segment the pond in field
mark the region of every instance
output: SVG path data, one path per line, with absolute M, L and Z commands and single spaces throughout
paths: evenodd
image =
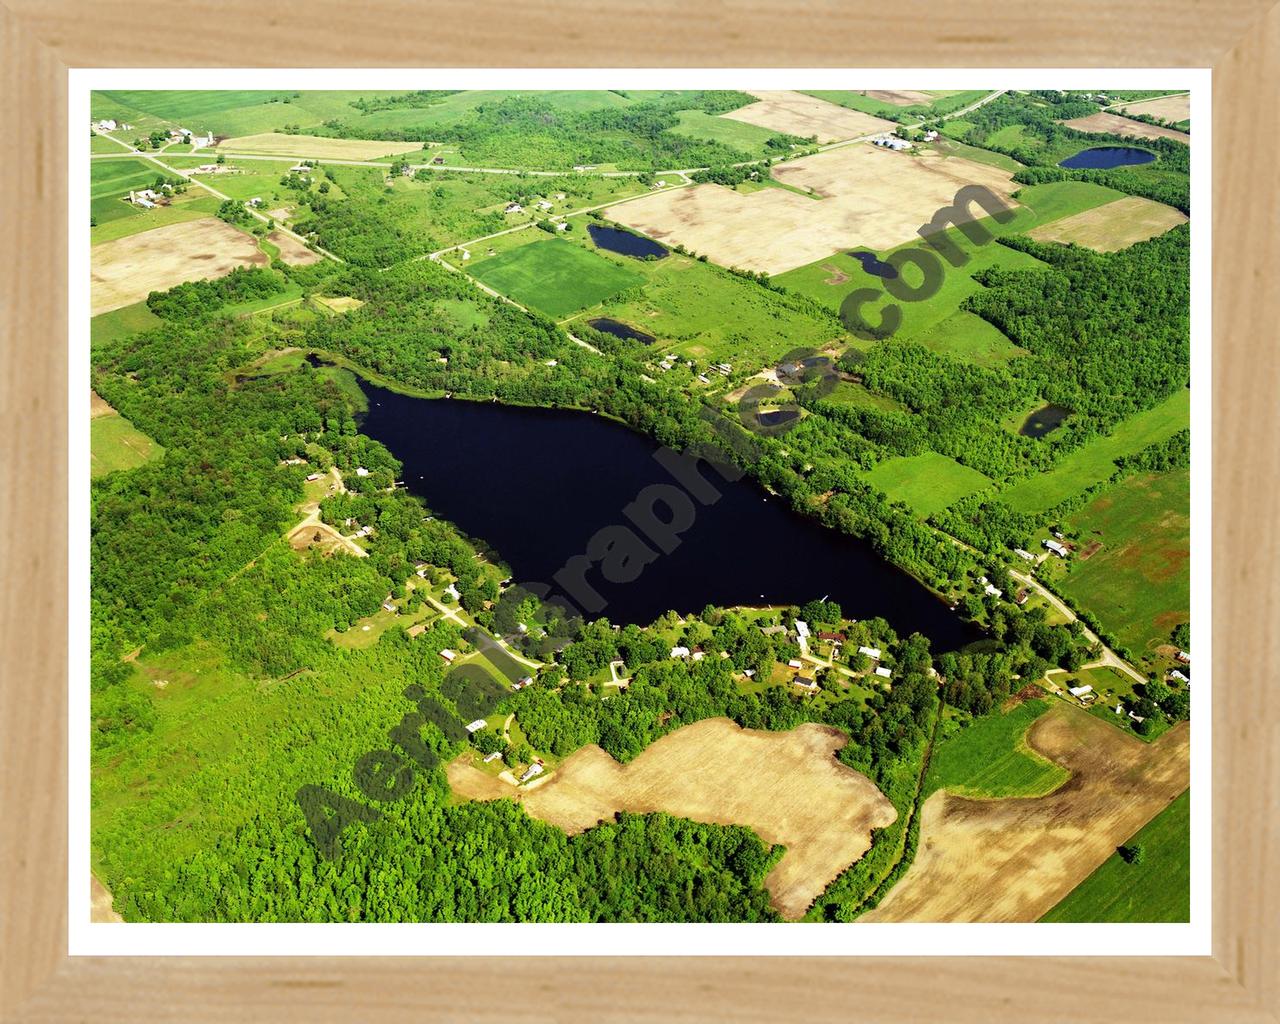
M 865 272 L 886 279 L 896 279 L 899 271 L 891 264 L 881 260 L 873 253 L 865 251 L 855 251 L 847 254 L 859 262 Z
M 1128 165 L 1140 165 L 1155 161 L 1155 154 L 1147 150 L 1123 146 L 1107 146 L 1087 149 L 1070 156 L 1059 163 L 1060 167 L 1071 169 L 1105 169 Z
M 1071 415 L 1072 410 L 1062 406 L 1053 404 L 1048 404 L 1029 414 L 1019 429 L 1019 435 L 1038 438 L 1047 434 L 1058 428 Z
M 929 637 L 935 650 L 955 650 L 981 637 L 928 589 L 883 559 L 868 543 L 828 529 L 745 478 L 735 480 L 708 462 L 685 463 L 672 451 L 619 423 L 585 412 L 508 406 L 495 403 L 409 397 L 360 381 L 370 405 L 360 424 L 363 432 L 384 444 L 403 464 L 402 479 L 436 512 L 497 551 L 518 581 L 536 592 L 543 583 L 553 600 L 566 597 L 590 618 L 603 614 L 616 624 L 647 624 L 666 611 L 697 612 L 710 603 L 723 606 L 802 603 L 827 596 L 854 618 L 885 617 L 903 637 L 916 630 Z
M 669 254 L 665 247 L 650 239 L 616 228 L 591 222 L 588 226 L 588 231 L 595 245 L 599 248 L 640 259 L 648 257 L 663 258 Z
M 596 330 L 606 333 L 623 340 L 636 340 L 648 345 L 655 340 L 655 336 L 643 332 L 623 322 L 610 318 L 601 317 L 591 319 L 587 321 L 590 326 Z

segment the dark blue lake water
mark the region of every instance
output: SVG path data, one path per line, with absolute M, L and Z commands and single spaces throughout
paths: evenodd
M 555 577 L 605 527 L 629 524 L 623 510 L 651 483 L 683 487 L 655 457 L 661 446 L 618 423 L 584 412 L 511 407 L 493 403 L 407 397 L 360 381 L 370 402 L 361 430 L 384 444 L 404 465 L 402 476 L 409 489 L 465 532 L 491 545 L 523 585 L 542 583 L 557 591 Z M 848 617 L 885 617 L 902 636 L 917 630 L 931 639 L 934 650 L 954 650 L 982 637 L 925 587 L 881 558 L 867 543 L 836 532 L 800 514 L 747 479 L 731 483 L 703 463 L 701 473 L 721 494 L 716 502 L 696 505 L 696 514 L 671 553 L 658 553 L 630 583 L 608 582 L 594 565 L 584 578 L 607 602 L 600 613 L 618 624 L 651 622 L 665 611 L 698 612 L 708 603 L 723 605 L 798 604 L 824 595 L 839 602 Z M 669 510 L 658 504 L 656 514 L 671 522 Z
M 599 248 L 640 259 L 648 257 L 663 258 L 668 255 L 668 250 L 653 240 L 616 228 L 590 222 L 588 231 L 595 245 Z
M 872 275 L 887 279 L 897 279 L 898 271 L 892 264 L 880 260 L 874 253 L 862 251 L 856 251 L 847 254 L 860 263 L 863 270 Z
M 601 317 L 588 320 L 588 324 L 594 329 L 624 340 L 636 340 L 649 345 L 655 340 L 655 336 L 643 332 L 623 322 L 610 318 Z
M 1060 162 L 1059 167 L 1071 169 L 1106 169 L 1120 166 L 1145 164 L 1155 161 L 1155 154 L 1149 151 L 1132 147 L 1107 146 L 1087 149 L 1073 155 Z
M 1019 431 L 1020 436 L 1041 437 L 1058 428 L 1073 411 L 1063 406 L 1049 404 L 1032 412 L 1023 423 Z

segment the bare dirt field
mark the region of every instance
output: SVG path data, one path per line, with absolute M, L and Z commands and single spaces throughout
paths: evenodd
M 276 155 L 304 158 L 328 159 L 369 160 L 422 150 L 422 143 L 330 138 L 305 135 L 294 135 L 271 132 L 225 139 L 217 144 L 218 151 L 254 155 Z
M 305 266 L 320 262 L 323 258 L 320 254 L 308 248 L 291 235 L 282 232 L 278 230 L 274 230 L 267 235 L 267 240 L 279 248 L 281 260 L 287 264 L 295 266 Z
M 113 909 L 113 896 L 91 872 L 91 891 L 90 922 L 95 923 L 122 923 L 125 919 Z
M 1034 922 L 1061 900 L 1124 842 L 1186 789 L 1189 783 L 1189 730 L 1183 722 L 1149 745 L 1086 712 L 1061 703 L 1034 723 L 1026 739 L 1035 750 L 1070 770 L 1071 778 L 1053 793 L 1037 798 L 974 800 L 939 791 L 927 799 L 922 810 L 920 846 L 913 865 L 881 905 L 859 920 L 873 922 Z
M 1010 205 L 1015 186 L 1008 171 L 931 151 L 894 152 L 867 144 L 855 144 L 777 166 L 771 171 L 776 180 L 821 195 L 817 201 L 784 189 L 768 188 L 745 194 L 713 184 L 657 193 L 608 208 L 607 217 L 671 245 L 678 243 L 723 265 L 775 274 L 813 263 L 851 245 L 883 251 L 916 238 L 917 232 L 941 208 L 950 206 L 962 185 L 984 184 Z
M 935 97 L 925 92 L 906 90 L 866 90 L 863 94 L 871 99 L 900 106 L 908 106 L 916 104 L 931 104 L 935 101 Z
M 1034 240 L 1073 243 L 1104 252 L 1113 252 L 1157 236 L 1188 220 L 1187 216 L 1173 208 L 1141 197 L 1129 196 L 1035 228 L 1029 234 Z
M 823 144 L 892 130 L 897 127 L 895 123 L 796 92 L 748 90 L 749 94 L 757 97 L 758 102 L 720 116 L 734 120 L 805 138 L 816 136 L 818 142 Z
M 356 309 L 363 305 L 363 301 L 351 296 L 328 297 L 320 296 L 313 296 L 315 301 L 337 313 L 345 312 Z
M 722 717 L 688 725 L 655 742 L 628 765 L 621 765 L 594 744 L 572 754 L 541 786 L 515 789 L 459 758 L 448 766 L 448 780 L 456 793 L 474 799 L 510 798 L 522 802 L 529 814 L 576 835 L 623 810 L 641 813 L 660 811 L 706 823 L 746 825 L 754 830 L 766 844 L 784 844 L 788 851 L 765 879 L 774 906 L 785 918 L 799 918 L 833 878 L 865 853 L 870 844 L 870 829 L 888 826 L 897 818 L 893 806 L 866 777 L 839 763 L 833 756 L 847 741 L 840 731 L 810 723 L 784 733 L 744 729 Z
M 91 388 L 90 397 L 91 410 L 90 408 L 91 419 L 115 414 L 116 410 L 96 393 Z
M 1186 133 L 1137 121 L 1115 114 L 1100 112 L 1085 117 L 1077 118 L 1060 122 L 1068 127 L 1084 132 L 1104 133 L 1142 138 L 1170 138 L 1189 145 L 1190 137 Z
M 1116 105 L 1116 109 L 1120 109 L 1132 114 L 1145 114 L 1175 123 L 1190 119 L 1190 93 L 1181 95 L 1166 97 L 1121 105 Z
M 263 266 L 269 261 L 253 237 L 216 218 L 201 218 L 157 228 L 94 246 L 91 250 L 91 303 L 93 316 L 146 299 L 151 291 L 163 291 L 187 281 L 215 279 L 226 275 L 238 266 Z
M 287 539 L 293 550 L 300 551 L 315 549 L 327 555 L 340 551 L 345 552 L 350 550 L 348 541 L 332 527 L 321 522 L 306 522 L 296 527 L 288 534 Z

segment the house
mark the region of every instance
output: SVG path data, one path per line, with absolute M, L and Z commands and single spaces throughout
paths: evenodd
M 923 137 L 925 142 L 930 142 L 934 141 L 939 137 L 939 133 L 935 130 L 929 130 L 925 132 Z
M 414 571 L 421 578 L 426 578 L 429 567 L 429 563 L 423 561 L 415 562 Z
M 794 624 L 798 637 L 802 640 L 806 640 L 811 636 L 808 624 L 806 622 L 797 619 Z
M 494 751 L 484 757 L 483 762 L 487 764 L 499 759 L 502 755 L 500 751 Z
M 1183 664 L 1190 664 L 1190 653 L 1179 650 L 1176 655 L 1176 659 Z
M 356 473 L 357 477 L 367 477 L 371 475 L 370 471 L 366 468 L 362 466 L 356 468 Z
M 456 652 L 450 649 L 442 649 L 439 653 L 442 658 L 447 662 L 452 663 L 457 656 Z
M 709 378 L 704 374 L 699 373 L 698 378 L 699 381 L 704 384 L 709 384 Z
M 398 610 L 395 604 L 389 599 L 382 603 L 382 609 L 393 614 L 397 614 Z
M 323 474 L 316 472 L 310 474 L 305 478 L 307 482 L 313 482 L 322 478 Z
M 211 147 L 214 143 L 214 137 L 210 131 L 205 134 L 198 136 L 193 135 L 190 140 L 192 147 L 197 149 Z
M 1020 548 L 1016 548 L 1014 553 L 1023 559 L 1030 562 L 1035 560 L 1035 556 L 1030 552 Z
M 541 761 L 536 761 L 529 765 L 519 778 L 519 782 L 523 782 L 540 774 L 545 770 Z
M 555 222 L 555 227 L 558 232 L 563 232 L 568 230 L 569 226 L 567 222 L 563 221 Z
M 889 668 L 882 666 L 877 666 L 874 672 L 875 675 L 889 680 L 892 676 L 892 672 Z
M 800 660 L 796 659 L 792 659 L 787 662 L 789 668 L 798 670 L 803 668 L 803 664 Z
M 1053 532 L 1053 537 L 1060 541 L 1065 539 L 1064 535 L 1061 531 L 1055 530 Z
M 531 676 L 526 675 L 516 682 L 513 686 L 512 689 L 518 691 L 532 685 L 533 681 Z
M 1175 669 L 1169 673 L 1168 678 L 1178 680 L 1185 683 L 1190 683 L 1189 677 L 1179 670 Z
M 998 598 L 1002 597 L 1002 590 L 989 583 L 984 586 L 984 594 Z
M 506 205 L 504 212 L 505 214 L 519 213 L 523 212 L 523 207 L 517 202 L 511 202 Z
M 440 165 L 444 164 L 444 156 L 437 156 L 432 159 L 432 165 Z
M 1062 544 L 1059 541 L 1046 539 L 1043 543 L 1043 546 L 1059 557 L 1063 558 L 1067 558 L 1069 554 L 1069 550 Z
M 517 622 L 517 631 L 523 635 L 528 634 L 529 630 L 528 625 L 523 622 Z
M 817 683 L 813 678 L 805 675 L 799 675 L 794 678 L 794 683 L 799 686 L 808 690 L 817 690 Z
M 1070 687 L 1068 691 L 1072 696 L 1081 697 L 1092 692 L 1092 686 L 1088 684 L 1075 687 Z
M 262 206 L 263 202 L 261 197 L 253 197 L 246 202 L 248 206 L 256 208 Z
M 306 163 L 300 162 L 289 168 L 289 173 L 306 174 L 311 174 L 312 168 Z
M 881 650 L 877 648 L 865 646 L 859 646 L 858 652 L 870 658 L 878 661 L 881 657 Z
M 744 670 L 742 674 L 748 679 L 753 679 L 757 672 L 753 669 Z
M 567 197 L 565 193 L 561 192 L 557 192 L 554 196 L 555 200 L 561 201 L 565 200 Z
M 1023 588 L 1018 591 L 1016 597 L 1016 603 L 1020 606 L 1026 604 L 1029 598 L 1029 593 L 1027 589 Z
M 553 209 L 553 203 L 544 199 L 538 201 L 537 206 L 540 209 L 545 210 L 549 210 Z
M 778 624 L 766 627 L 763 627 L 761 631 L 764 635 L 768 636 L 782 634 L 786 634 L 787 630 L 785 626 Z
M 467 732 L 473 734 L 479 730 L 485 728 L 487 724 L 486 719 L 477 719 L 465 725 Z
M 844 642 L 846 636 L 842 633 L 824 632 L 819 632 L 817 636 L 819 640 L 831 642 Z
M 1128 712 L 1128 717 L 1136 723 L 1141 723 L 1145 721 L 1144 717 L 1138 715 L 1132 711 Z
M 112 119 L 103 119 L 96 122 L 96 128 L 100 131 L 114 131 L 117 127 L 117 122 Z
M 462 260 L 466 261 L 471 259 L 471 253 L 467 250 L 463 249 L 461 252 L 461 256 Z
M 675 659 L 684 659 L 689 657 L 690 653 L 689 647 L 681 646 L 675 646 L 671 648 L 670 654 L 670 658 Z
M 1118 716 L 1123 714 L 1123 705 L 1118 702 L 1113 712 Z

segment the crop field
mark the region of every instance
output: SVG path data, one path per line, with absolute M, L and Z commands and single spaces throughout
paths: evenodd
M 903 113 L 921 116 L 928 114 L 945 114 L 969 105 L 987 95 L 990 90 L 939 91 L 935 90 L 844 90 L 822 91 L 804 91 L 807 95 L 869 114 L 889 118 Z
M 114 471 L 134 468 L 162 455 L 163 449 L 135 427 L 95 393 L 91 392 L 90 435 L 91 477 L 98 477 Z
M 1126 104 L 1116 107 L 1130 114 L 1143 114 L 1174 123 L 1186 122 L 1190 117 L 1190 93 L 1180 95 L 1169 96 Z
M 957 190 L 965 184 L 981 183 L 1006 198 L 1016 189 L 1007 171 L 930 151 L 897 153 L 867 145 L 853 145 L 778 165 L 771 170 L 776 181 L 824 197 L 819 201 L 782 189 L 765 189 L 745 195 L 712 183 L 644 197 L 607 211 L 612 219 L 672 245 L 679 243 L 724 265 L 777 274 L 818 261 L 854 245 L 881 251 L 910 241 L 939 208 L 950 206 Z
M 823 144 L 891 130 L 896 127 L 894 123 L 799 92 L 747 90 L 759 101 L 720 116 L 725 118 L 804 138 L 816 137 L 818 142 Z
M 1169 138 L 1189 145 L 1191 139 L 1188 134 L 1171 129 L 1138 121 L 1115 114 L 1100 112 L 1090 115 L 1061 122 L 1066 126 L 1083 132 L 1109 134 L 1142 138 Z
M 1078 244 L 1102 252 L 1113 252 L 1157 236 L 1189 220 L 1185 214 L 1171 207 L 1138 196 L 1127 196 L 1111 203 L 1035 228 L 1029 235 L 1036 240 Z
M 1103 547 L 1086 560 L 1072 559 L 1060 587 L 1066 595 L 1096 614 L 1105 627 L 1134 652 L 1149 651 L 1168 640 L 1172 626 L 1189 620 L 1190 490 L 1189 470 L 1129 476 L 1101 494 L 1068 521 L 1084 542 L 1101 541 Z
M 163 291 L 186 281 L 212 279 L 224 276 L 237 266 L 263 266 L 269 259 L 257 246 L 256 239 L 215 218 L 203 218 L 158 228 L 94 246 L 91 251 L 91 302 L 93 315 L 126 306 L 145 298 L 153 291 Z
M 228 154 L 277 155 L 300 158 L 357 160 L 366 161 L 392 157 L 401 154 L 422 152 L 422 143 L 353 139 L 342 139 L 305 135 L 290 135 L 269 132 L 225 139 L 217 144 L 217 149 Z
M 450 764 L 447 777 L 455 792 L 473 799 L 517 799 L 529 813 L 574 835 L 624 810 L 640 813 L 660 811 L 706 823 L 749 825 L 766 844 L 783 844 L 788 850 L 764 881 L 776 909 L 786 918 L 798 918 L 839 872 L 859 858 L 870 845 L 870 829 L 889 826 L 897 817 L 895 809 L 869 779 L 838 762 L 833 756 L 847 741 L 840 731 L 809 723 L 787 732 L 750 731 L 720 717 L 688 725 L 654 742 L 633 761 L 621 766 L 596 745 L 582 748 L 565 760 L 547 782 L 518 790 L 458 760 Z
M 977 719 L 940 743 L 934 750 L 926 783 L 927 794 L 943 788 L 957 795 L 978 798 L 998 798 L 1042 796 L 1058 788 L 1068 777 L 1066 770 L 1035 752 L 1026 743 L 1027 730 L 1051 707 L 1046 700 L 1031 699 L 1020 702 L 1008 711 L 997 710 Z
M 1157 405 L 1120 423 L 1110 435 L 1096 438 L 1066 456 L 1051 470 L 1015 483 L 999 494 L 999 500 L 1015 511 L 1029 513 L 1046 511 L 1066 499 L 1110 477 L 1115 470 L 1115 458 L 1135 453 L 1150 444 L 1163 440 L 1188 427 L 1190 422 L 1190 391 L 1182 387 Z
M 1057 764 L 1071 776 L 1066 783 L 1043 797 L 975 800 L 943 791 L 934 792 L 923 804 L 919 847 L 913 865 L 876 909 L 859 919 L 868 922 L 1030 922 L 1038 920 L 1102 864 L 1116 848 L 1187 788 L 1189 776 L 1189 728 L 1183 722 L 1149 745 L 1114 728 L 1100 718 L 1060 702 L 1033 723 L 1025 741 L 1036 754 Z
M 115 204 L 124 211 L 122 216 L 113 215 L 104 220 L 101 216 L 90 230 L 90 241 L 92 246 L 174 224 L 210 217 L 216 213 L 221 201 L 200 189 L 193 189 L 186 193 L 175 197 L 167 204 L 148 209 L 137 207 L 117 198 L 94 201 L 95 211 L 98 203 Z
M 470 266 L 469 272 L 483 283 L 520 303 L 554 318 L 561 318 L 580 309 L 594 305 L 623 290 L 643 284 L 645 278 L 639 272 L 619 266 L 581 247 L 560 239 L 550 238 L 546 241 L 510 250 Z
M 946 456 L 931 452 L 915 456 L 890 458 L 863 475 L 863 479 L 889 496 L 891 500 L 903 502 L 922 518 L 942 510 L 962 498 L 990 486 L 992 482 L 987 476 Z
M 1140 844 L 1144 851 L 1141 863 L 1129 864 L 1115 852 L 1090 876 L 1039 920 L 1046 922 L 1123 922 L 1166 923 L 1190 921 L 1190 793 L 1188 789 L 1128 840 L 1125 845 Z
M 277 247 L 280 253 L 280 259 L 287 264 L 297 266 L 305 266 L 319 262 L 324 258 L 318 253 L 308 248 L 291 235 L 286 234 L 278 230 L 274 230 L 266 236 L 266 240 Z

